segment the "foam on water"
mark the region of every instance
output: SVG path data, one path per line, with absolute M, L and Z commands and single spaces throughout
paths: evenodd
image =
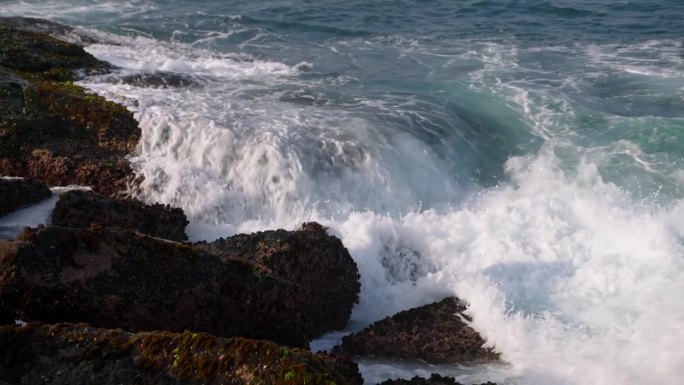
M 179 88 L 148 88 L 112 82 L 111 76 L 87 78 L 82 85 L 130 107 L 144 132 L 138 152 L 130 158 L 136 171 L 145 177 L 141 198 L 181 206 L 192 220 L 188 230 L 194 240 L 276 227 L 295 228 L 303 221 L 318 220 L 340 237 L 360 267 L 362 291 L 347 331 L 355 330 L 393 313 L 455 294 L 468 302 L 473 325 L 502 356 L 507 365 L 439 368 L 384 362 L 361 362 L 368 383 L 391 377 L 442 371 L 469 383 L 490 380 L 503 384 L 679 384 L 683 374 L 684 309 L 680 298 L 684 290 L 684 179 L 680 165 L 667 156 L 680 150 L 678 109 L 658 107 L 652 116 L 636 118 L 591 93 L 601 88 L 599 81 L 637 72 L 647 78 L 638 87 L 661 92 L 661 80 L 681 80 L 681 61 L 676 54 L 682 43 L 655 41 L 629 47 L 612 57 L 610 45 L 580 46 L 574 54 L 588 59 L 560 76 L 552 65 L 534 58 L 569 54 L 556 46 L 525 48 L 512 42 L 468 42 L 445 55 L 421 46 L 418 40 L 385 37 L 331 42 L 332 53 L 397 48 L 402 56 L 426 66 L 427 60 L 441 60 L 429 77 L 443 82 L 454 68 L 463 68 L 454 85 L 502 102 L 500 108 L 509 125 L 524 125 L 542 141 L 540 149 L 509 158 L 504 165 L 505 177 L 497 184 L 477 187 L 456 155 L 480 145 L 464 135 L 436 129 L 456 119 L 438 104 L 392 92 L 371 95 L 353 92 L 362 80 L 350 75 L 324 77 L 313 73 L 319 63 L 288 64 L 247 54 L 219 53 L 190 44 L 90 31 L 103 41 L 87 47 L 88 51 L 121 67 L 115 76 L 162 71 L 182 74 L 198 80 L 198 86 Z M 313 343 L 314 348 L 328 348 L 341 338 L 338 332 Z M 325 83 L 353 89 L 344 95 L 324 91 Z M 630 134 L 654 126 L 648 141 Z M 657 59 L 641 57 L 645 49 L 658 51 Z M 598 101 L 606 103 L 599 114 L 590 107 Z M 627 88 L 624 101 L 634 96 Z
M 228 233 L 282 226 L 291 229 L 306 220 L 317 219 L 343 240 L 360 267 L 362 284 L 361 303 L 354 309 L 350 331 L 393 313 L 455 294 L 469 302 L 473 325 L 511 366 L 440 369 L 461 374 L 463 380 L 526 384 L 649 383 L 679 383 L 684 353 L 678 342 L 684 340 L 684 310 L 678 298 L 684 289 L 683 200 L 664 207 L 637 199 L 617 185 L 606 181 L 599 170 L 600 159 L 612 153 L 581 149 L 569 167 L 557 154 L 571 145 L 567 125 L 577 118 L 569 105 L 515 84 L 499 82 L 493 92 L 502 93 L 535 131 L 549 140 L 538 153 L 509 159 L 504 168 L 511 181 L 483 190 L 469 199 L 449 200 L 458 191 L 440 182 L 450 177 L 441 161 L 431 150 L 410 136 L 384 137 L 362 118 L 345 116 L 348 111 L 302 108 L 283 102 L 266 89 L 275 84 L 301 87 L 297 69 L 274 62 L 242 62 L 197 51 L 163 47 L 138 37 L 119 47 L 90 46 L 91 53 L 134 71 L 160 68 L 218 79 L 219 86 L 207 84 L 200 89 L 151 89 L 89 80 L 85 85 L 103 94 L 127 99 L 144 129 L 140 153 L 133 158 L 137 171 L 146 176 L 144 198 L 182 206 L 194 220 L 189 230 L 194 239 L 210 239 Z M 370 362 L 361 365 L 368 381 L 408 374 L 425 374 L 435 368 Z M 474 84 L 485 85 L 492 71 L 500 71 L 502 57 L 516 57 L 516 52 L 487 45 L 482 54 L 493 59 L 474 75 Z M 639 162 L 643 155 L 632 142 L 623 142 L 623 150 Z M 324 349 L 338 341 L 342 334 L 334 334 L 313 345 Z M 427 197 L 431 205 L 416 204 Z M 438 201 L 453 203 L 438 208 Z

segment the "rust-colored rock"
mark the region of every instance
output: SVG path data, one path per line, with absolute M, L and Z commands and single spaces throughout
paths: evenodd
M 182 241 L 188 239 L 184 230 L 188 222 L 183 210 L 159 204 L 148 205 L 133 199 L 115 199 L 104 197 L 89 191 L 76 190 L 67 192 L 61 195 L 52 214 L 52 224 L 56 226 L 69 227 L 89 227 L 96 225 L 107 227 L 112 226 L 127 229 L 135 230 L 141 233 L 161 238 L 177 241 Z
M 140 137 L 140 130 L 131 112 L 122 106 L 86 92 L 83 88 L 73 84 L 75 71 L 100 73 L 109 70 L 110 65 L 93 57 L 78 46 L 32 30 L 28 26 L 35 24 L 38 30 L 53 27 L 58 24 L 31 19 L 0 19 L 0 175 L 28 177 L 50 185 L 86 185 L 105 195 L 113 195 L 127 189 L 133 178 L 126 156 L 135 150 Z
M 90 385 L 230 385 L 270 384 L 275 385 L 301 384 L 316 385 L 360 385 L 362 381 L 356 364 L 350 361 L 325 355 L 318 355 L 301 349 L 289 348 L 271 342 L 237 338 L 223 339 L 204 333 L 185 332 L 181 333 L 157 332 L 129 333 L 121 330 L 99 329 L 83 324 L 68 324 L 46 325 L 30 324 L 24 327 L 12 326 L 0 327 L 0 380 L 15 385 L 65 385 L 69 384 Z
M 338 238 L 328 235 L 323 227 L 317 223 L 305 223 L 299 230 L 292 232 L 281 230 L 260 232 L 252 234 L 242 234 L 208 243 L 204 242 L 195 245 L 210 252 L 230 258 L 240 259 L 257 265 L 261 271 L 279 276 L 298 286 L 301 298 L 307 301 L 308 317 L 312 321 L 313 336 L 317 337 L 329 331 L 343 329 L 349 320 L 353 306 L 357 302 L 360 289 L 359 274 L 356 264 Z
M 53 226 L 36 230 L 28 229 L 21 233 L 14 242 L 0 242 L 0 306 L 10 309 L 18 319 L 51 323 L 64 322 L 86 322 L 98 327 L 120 327 L 130 330 L 206 331 L 219 336 L 239 336 L 268 339 L 293 346 L 306 346 L 312 335 L 308 304 L 297 286 L 244 261 L 216 256 L 189 245 L 162 240 L 114 228 L 73 229 Z
M 20 179 L 10 179 L 0 178 L 0 217 L 8 213 L 38 202 L 45 199 L 49 198 L 52 194 L 49 188 L 43 184 L 32 180 Z
M 361 331 L 344 337 L 341 344 L 332 349 L 334 353 L 352 356 L 413 360 L 420 360 L 434 364 L 449 363 L 467 363 L 498 361 L 498 355 L 489 349 L 481 347 L 485 342 L 479 334 L 465 323 L 461 318 L 469 319 L 463 313 L 467 308 L 458 298 L 449 297 L 438 302 L 398 313 L 375 323 Z

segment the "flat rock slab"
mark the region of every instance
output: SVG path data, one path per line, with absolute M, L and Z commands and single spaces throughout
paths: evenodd
M 52 214 L 52 224 L 56 226 L 86 228 L 94 225 L 108 227 L 110 226 L 134 230 L 152 236 L 177 241 L 186 240 L 185 228 L 189 222 L 181 209 L 159 204 L 148 205 L 133 199 L 115 199 L 102 196 L 90 191 L 74 190 L 62 194 Z
M 456 364 L 498 361 L 498 355 L 489 349 L 483 347 L 484 341 L 480 335 L 463 321 L 462 317 L 468 319 L 464 312 L 467 308 L 458 298 L 450 297 L 435 303 L 401 312 L 377 322 L 358 332 L 344 337 L 341 344 L 333 348 L 333 353 L 361 357 L 371 357 L 395 359 L 418 360 L 436 364 Z
M 300 349 L 285 347 L 268 341 L 239 338 L 218 338 L 206 333 L 185 332 L 181 333 L 159 332 L 130 333 L 117 329 L 100 329 L 81 324 L 33 325 L 0 327 L 0 380 L 13 385 L 32 385 L 36 384 L 55 385 L 175 385 L 179 384 L 192 385 L 242 385 L 263 384 L 360 385 L 362 380 L 355 363 L 342 359 L 313 353 Z
M 45 185 L 39 182 L 31 180 L 12 178 L 13 179 L 0 178 L 0 216 L 3 216 L 11 212 L 39 202 L 52 196 L 50 189 Z

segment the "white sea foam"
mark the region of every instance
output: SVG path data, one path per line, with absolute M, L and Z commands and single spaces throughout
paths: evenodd
M 513 384 L 679 384 L 683 373 L 684 307 L 679 296 L 684 292 L 684 201 L 661 207 L 636 199 L 603 178 L 592 151 L 580 151 L 568 164 L 556 154 L 572 144 L 565 135 L 575 113 L 566 103 L 552 104 L 551 97 L 502 80 L 490 82 L 495 73 L 509 68 L 505 62 L 517 60 L 517 50 L 489 44 L 481 52 L 485 67 L 472 78 L 473 84 L 500 93 L 527 124 L 548 141 L 538 153 L 512 158 L 505 165 L 509 180 L 468 197 L 455 184 L 446 161 L 416 137 L 398 132 L 384 132 L 353 108 L 316 108 L 282 100 L 272 86 L 307 90 L 295 67 L 267 61 L 242 61 L 175 43 L 162 44 L 137 36 L 118 46 L 94 45 L 89 51 L 130 71 L 167 70 L 216 80 L 198 88 L 168 89 L 143 88 L 91 78 L 82 83 L 92 90 L 127 103 L 139 119 L 143 134 L 139 152 L 132 159 L 136 171 L 145 176 L 142 198 L 181 206 L 191 217 L 190 236 L 196 240 L 280 226 L 293 229 L 303 221 L 318 220 L 343 240 L 359 267 L 363 289 L 349 328 L 356 329 L 389 314 L 455 294 L 469 302 L 474 326 L 510 365 L 456 370 L 468 381 L 492 380 Z M 362 367 L 369 381 L 410 373 L 426 374 L 425 368 L 369 363 Z M 381 111 L 386 105 L 367 99 L 354 104 Z M 633 157 L 643 155 L 623 144 Z

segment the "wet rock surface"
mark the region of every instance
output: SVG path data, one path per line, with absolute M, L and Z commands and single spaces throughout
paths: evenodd
M 362 381 L 355 363 L 343 359 L 313 354 L 304 350 L 284 347 L 268 341 L 259 341 L 240 338 L 218 338 L 205 333 L 185 332 L 181 333 L 159 332 L 129 333 L 121 330 L 99 329 L 83 324 L 30 325 L 24 327 L 10 326 L 0 327 L 0 379 L 14 385 L 42 384 L 55 385 L 78 384 L 86 385 L 153 384 L 157 385 L 186 384 L 233 384 L 237 385 L 262 384 L 360 385 Z
M 442 376 L 438 374 L 433 374 L 428 378 L 423 378 L 416 376 L 409 380 L 405 379 L 401 379 L 389 380 L 383 382 L 377 385 L 464 385 L 463 383 L 457 382 L 455 378 Z M 478 384 L 481 385 L 495 385 L 497 384 L 490 382 Z
M 209 252 L 229 258 L 242 260 L 256 265 L 262 272 L 276 275 L 291 282 L 299 288 L 301 298 L 307 303 L 307 317 L 312 321 L 312 336 L 317 337 L 329 331 L 343 329 L 348 321 L 354 304 L 358 302 L 360 288 L 358 267 L 338 238 L 327 234 L 325 228 L 316 223 L 304 223 L 301 228 L 293 232 L 283 230 L 267 231 L 250 234 L 242 234 L 208 243 L 204 241 L 195 245 Z
M 154 73 L 136 74 L 128 75 L 115 79 L 111 79 L 114 81 L 139 87 L 164 88 L 184 88 L 188 87 L 199 86 L 200 84 L 196 79 L 189 75 L 164 72 L 156 72 Z
M 0 178 L 0 217 L 5 215 L 11 212 L 41 201 L 52 196 L 51 190 L 43 184 L 32 180 L 22 179 L 12 179 Z
M 329 299 L 326 307 L 310 308 L 314 304 L 321 305 L 316 293 L 304 290 L 299 283 L 277 270 L 267 270 L 253 261 L 226 255 L 215 255 L 203 248 L 163 240 L 116 228 L 103 228 L 78 229 L 52 226 L 47 228 L 27 229 L 13 242 L 0 242 L 0 305 L 12 310 L 19 320 L 47 322 L 85 322 L 104 327 L 121 327 L 131 330 L 165 330 L 178 331 L 186 329 L 209 332 L 221 336 L 243 336 L 251 338 L 264 338 L 294 346 L 304 346 L 319 333 L 321 327 L 311 313 L 345 313 L 350 306 L 337 298 Z M 295 247 L 297 241 L 308 234 L 283 232 L 280 247 Z M 244 241 L 242 251 L 246 252 L 250 237 L 259 237 L 258 233 L 239 237 Z M 316 282 L 319 278 L 314 270 L 309 270 L 310 280 Z M 332 253 L 343 254 L 347 250 L 340 244 Z M 259 247 L 256 241 L 251 247 Z
M 130 330 L 204 331 L 220 336 L 239 336 L 268 339 L 293 346 L 305 346 L 311 338 L 311 321 L 308 316 L 309 310 L 297 286 L 272 274 L 267 273 L 244 261 L 216 256 L 185 244 L 166 241 L 115 228 L 74 229 L 53 226 L 36 230 L 27 228 L 14 242 L 0 242 L 0 305 L 13 311 L 17 319 L 50 323 L 65 322 L 85 322 L 102 327 L 120 327 Z
M 31 178 L 49 185 L 86 185 L 105 195 L 113 195 L 126 189 L 133 178 L 126 156 L 135 150 L 140 137 L 140 130 L 132 114 L 125 107 L 88 93 L 82 88 L 73 84 L 77 73 L 102 73 L 111 69 L 109 64 L 98 60 L 78 46 L 34 30 L 56 28 L 54 23 L 29 19 L 0 19 L 0 175 L 17 176 Z
M 182 210 L 159 204 L 147 205 L 139 201 L 131 199 L 114 199 L 102 196 L 89 191 L 76 190 L 67 192 L 61 195 L 52 214 L 52 224 L 56 226 L 82 228 L 86 228 L 95 225 L 107 227 L 112 226 L 135 231 L 152 236 L 177 241 L 186 240 L 185 227 L 189 223 Z
M 358 332 L 343 338 L 341 344 L 332 349 L 333 353 L 361 357 L 374 357 L 394 359 L 419 360 L 436 364 L 452 363 L 450 364 L 489 362 L 498 360 L 498 355 L 489 349 L 482 347 L 485 342 L 479 334 L 465 323 L 461 318 L 469 319 L 463 313 L 467 308 L 458 298 L 448 297 L 439 302 L 404 311 L 379 321 Z

